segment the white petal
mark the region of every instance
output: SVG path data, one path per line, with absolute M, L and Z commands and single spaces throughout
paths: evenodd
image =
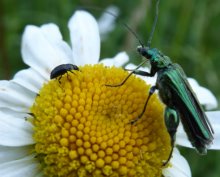
M 29 109 L 32 104 L 36 95 L 35 93 L 17 84 L 10 81 L 0 81 L 0 107 L 3 108 L 9 108 L 17 111 L 24 112 L 29 112 Z
M 31 151 L 32 151 L 34 147 L 32 146 L 28 146 L 14 147 L 4 146 L 0 146 L 0 164 L 8 162 L 22 158 L 23 158 L 29 155 Z
M 114 59 L 114 66 L 118 67 L 122 66 L 129 61 L 129 57 L 126 52 L 122 52 L 118 53 L 113 59 Z
M 68 28 L 69 26 L 71 40 L 74 59 L 74 63 L 78 65 L 91 64 L 95 64 L 98 62 L 100 54 L 100 39 L 98 27 L 97 23 L 93 16 L 91 16 L 88 12 L 84 11 L 76 11 L 74 15 L 71 18 L 68 24 Z
M 32 137 L 32 133 L 33 129 L 31 123 L 27 121 L 24 119 L 17 118 L 13 116 L 5 114 L 6 113 L 0 112 L 0 138 L 0 145 L 5 146 L 19 146 L 30 145 L 34 143 Z
M 46 79 L 49 79 L 50 73 L 54 67 L 58 65 L 67 63 L 71 63 L 73 62 L 72 57 L 71 50 L 67 44 L 62 40 L 62 37 L 57 26 L 53 24 L 48 24 L 46 25 L 41 26 L 43 27 L 38 27 L 31 25 L 27 26 L 25 29 L 22 39 L 22 55 L 24 62 L 30 66 L 40 74 Z
M 135 68 L 138 66 L 131 63 L 130 63 L 128 64 L 127 64 L 125 68 L 131 70 L 135 69 Z M 149 68 L 142 67 L 138 68 L 141 70 L 145 70 L 145 71 L 149 72 Z
M 124 65 L 125 63 L 129 61 L 129 57 L 126 52 L 122 52 L 118 53 L 114 58 L 106 58 L 100 61 L 100 63 L 102 63 L 106 66 L 113 66 L 120 67 Z
M 212 92 L 205 88 L 200 86 L 196 80 L 191 78 L 188 78 L 188 80 L 199 101 L 201 105 L 204 105 L 207 110 L 213 109 L 217 107 L 217 100 L 213 94 L 212 93 Z
M 214 136 L 213 145 L 212 143 L 209 149 L 218 149 L 219 151 L 220 147 L 220 111 L 209 111 L 211 112 L 206 112 L 207 115 L 212 126 L 214 130 Z
M 37 174 L 40 173 L 39 165 L 35 158 L 33 157 L 35 156 L 28 156 L 28 157 L 21 159 L 13 161 L 6 163 L 0 164 L 0 176 L 3 177 L 36 177 Z
M 106 66 L 110 66 L 108 67 L 113 66 L 114 66 L 114 61 L 115 60 L 106 58 L 100 61 L 100 63 L 102 63 Z
M 211 112 L 206 112 L 206 114 L 214 130 L 214 138 L 213 142 L 209 148 L 210 149 L 220 149 L 220 118 L 220 111 L 209 111 Z M 187 147 L 192 148 L 193 148 L 187 137 L 187 136 L 183 128 L 182 124 L 181 123 L 177 131 L 177 133 L 176 144 Z
M 175 147 L 174 149 L 174 153 L 173 151 L 172 157 L 170 161 L 170 164 L 171 166 L 163 170 L 163 175 L 166 177 L 191 177 L 191 171 L 187 161 L 185 159 L 179 152 Z
M 31 117 L 31 115 L 27 113 L 23 112 L 18 112 L 13 110 L 9 108 L 1 108 L 0 106 L 0 112 L 1 116 L 3 114 L 7 115 L 5 116 L 10 115 L 12 117 L 20 119 L 24 119 L 28 117 Z
M 191 148 L 193 148 L 189 140 L 188 139 L 188 138 L 185 131 L 184 131 L 182 123 L 180 123 L 179 128 L 178 126 L 176 137 L 176 141 L 175 143 L 179 145 Z
M 119 13 L 119 9 L 115 6 L 111 5 L 113 6 L 109 6 L 106 10 L 105 8 L 104 12 L 100 18 L 99 17 L 98 23 L 99 29 L 101 36 L 102 41 L 104 38 L 105 40 L 106 35 L 110 32 L 115 28 L 115 22 L 117 17 Z
M 18 84 L 27 88 L 35 93 L 38 93 L 40 89 L 43 85 L 44 81 L 45 82 L 47 81 L 37 72 L 31 68 L 27 69 L 25 69 L 20 71 L 16 73 L 12 81 Z

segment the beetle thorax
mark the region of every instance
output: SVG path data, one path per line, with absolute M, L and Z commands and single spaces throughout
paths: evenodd
M 159 51 L 159 50 L 155 48 L 153 49 L 148 50 L 148 51 L 151 55 L 150 61 L 152 66 L 153 66 L 159 69 L 162 68 L 164 68 L 171 64 L 171 61 L 169 57 L 164 55 L 164 54 Z

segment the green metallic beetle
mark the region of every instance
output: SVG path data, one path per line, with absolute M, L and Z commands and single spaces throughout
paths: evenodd
M 151 49 L 147 47 L 140 46 L 136 49 L 140 54 L 150 61 L 151 69 L 149 73 L 144 71 L 134 70 L 132 73 L 144 76 L 152 77 L 157 73 L 156 85 L 151 87 L 149 95 L 147 99 L 143 110 L 141 114 L 135 119 L 130 123 L 133 123 L 140 119 L 145 111 L 149 100 L 152 94 L 158 89 L 160 98 L 166 106 L 165 113 L 165 122 L 166 126 L 171 138 L 171 143 L 172 147 L 174 146 L 175 138 L 176 131 L 179 124 L 179 120 L 181 120 L 185 131 L 193 147 L 195 147 L 199 154 L 207 154 L 207 147 L 212 143 L 213 137 L 214 132 L 197 98 L 189 84 L 186 76 L 184 72 L 180 66 L 176 63 L 172 63 L 170 59 L 155 48 Z M 167 161 L 164 165 L 168 162 L 171 157 L 172 152 L 171 150 L 170 156 Z
M 111 87 L 115 87 L 123 85 L 132 74 L 153 77 L 157 72 L 157 78 L 155 86 L 152 86 L 150 90 L 149 95 L 145 103 L 142 113 L 135 119 L 130 122 L 133 124 L 141 118 L 145 111 L 147 107 L 148 102 L 153 93 L 157 90 L 159 91 L 159 95 L 162 101 L 166 106 L 164 116 L 165 120 L 165 124 L 171 138 L 171 144 L 172 148 L 168 160 L 162 164 L 166 165 L 169 161 L 172 155 L 175 139 L 176 132 L 181 119 L 183 126 L 188 138 L 192 145 L 196 149 L 199 154 L 207 154 L 207 149 L 212 142 L 214 138 L 213 137 L 214 132 L 211 125 L 190 85 L 184 72 L 182 68 L 176 63 L 172 63 L 169 57 L 165 55 L 155 48 L 150 48 L 151 41 L 155 28 L 158 16 L 158 10 L 159 0 L 158 0 L 156 7 L 156 14 L 153 27 L 146 48 L 140 41 L 141 45 L 137 49 L 138 53 L 147 59 L 143 62 L 126 77 L 120 84 L 114 85 L 106 85 Z M 149 61 L 151 65 L 151 70 L 148 72 L 137 70 L 147 61 Z

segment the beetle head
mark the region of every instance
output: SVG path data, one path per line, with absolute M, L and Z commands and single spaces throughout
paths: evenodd
M 137 47 L 137 51 L 139 54 L 147 59 L 149 59 L 153 56 L 148 52 L 150 48 L 149 47 L 139 46 Z

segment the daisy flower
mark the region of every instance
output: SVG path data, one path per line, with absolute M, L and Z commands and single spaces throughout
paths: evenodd
M 169 164 L 165 166 L 162 165 L 167 159 L 171 150 L 169 135 L 164 124 L 163 113 L 164 107 L 156 95 L 152 96 L 151 101 L 141 120 L 134 125 L 129 124 L 130 120 L 136 118 L 142 110 L 150 87 L 145 81 L 135 76 L 131 76 L 123 86 L 114 88 L 105 85 L 118 83 L 129 74 L 119 67 L 128 62 L 128 56 L 123 51 L 112 58 L 105 59 L 99 64 L 100 40 L 98 26 L 94 18 L 88 13 L 84 11 L 77 11 L 71 18 L 68 24 L 70 31 L 71 47 L 64 41 L 58 27 L 54 24 L 48 24 L 38 27 L 32 25 L 26 26 L 22 39 L 22 56 L 24 61 L 30 68 L 19 71 L 11 81 L 0 81 L 0 166 L 0 176 L 5 177 L 23 176 L 30 177 L 42 176 L 59 177 L 109 176 L 113 177 L 124 176 L 163 176 L 167 177 L 178 176 L 192 176 L 187 162 L 175 148 Z M 58 78 L 50 79 L 51 70 L 62 64 L 71 64 L 79 66 L 79 70 L 73 70 L 62 74 L 58 72 Z

